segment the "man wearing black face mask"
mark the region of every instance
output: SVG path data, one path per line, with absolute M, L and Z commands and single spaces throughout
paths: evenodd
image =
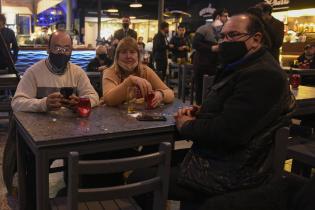
M 222 28 L 222 42 L 219 46 L 219 53 L 224 63 L 216 75 L 213 86 L 209 90 L 206 99 L 200 107 L 192 107 L 179 109 L 175 116 L 176 126 L 182 139 L 189 139 L 193 141 L 192 149 L 186 150 L 175 150 L 172 154 L 172 164 L 169 187 L 168 200 L 183 200 L 187 202 L 192 201 L 196 206 L 203 203 L 205 198 L 240 190 L 257 187 L 269 181 L 273 171 L 260 170 L 265 163 L 269 152 L 272 147 L 273 136 L 277 126 L 282 126 L 287 123 L 286 114 L 292 111 L 295 100 L 291 98 L 287 76 L 273 57 L 264 47 L 265 37 L 264 26 L 258 18 L 249 14 L 241 14 L 230 18 Z M 156 171 L 146 169 L 146 171 L 135 171 L 130 178 L 130 183 L 147 178 L 152 178 Z M 147 210 L 152 209 L 152 202 L 148 202 L 152 195 L 135 197 L 142 208 Z M 195 207 L 190 209 L 199 209 Z
M 137 32 L 132 29 L 129 28 L 130 22 L 130 18 L 126 16 L 122 18 L 122 24 L 123 28 L 116 31 L 115 30 L 114 37 L 114 44 L 118 44 L 118 40 L 119 41 L 128 36 L 129 36 L 137 40 Z
M 112 63 L 112 60 L 108 57 L 107 48 L 106 46 L 100 45 L 96 47 L 96 57 L 90 61 L 87 67 L 87 71 L 91 72 L 96 71 L 102 71 L 109 67 Z
M 99 97 L 91 84 L 89 79 L 84 71 L 78 66 L 69 62 L 72 51 L 72 41 L 70 35 L 63 31 L 57 31 L 51 35 L 49 41 L 48 58 L 37 62 L 27 69 L 19 83 L 11 104 L 13 111 L 18 112 L 43 112 L 56 111 L 64 107 L 74 110 L 79 101 L 79 97 L 85 97 L 90 99 L 91 105 L 93 107 L 97 105 L 99 101 Z M 16 167 L 16 141 L 14 133 L 15 122 L 13 119 L 8 132 L 8 138 L 4 153 L 3 164 L 4 177 L 6 186 L 9 192 L 12 192 L 12 182 Z M 67 90 L 72 90 L 69 97 L 61 94 L 62 92 L 60 88 L 67 87 Z M 27 179 L 27 183 L 32 183 L 31 179 L 35 178 L 35 174 L 28 174 Z M 30 191 L 30 196 L 34 197 L 33 191 Z M 25 161 L 29 164 L 32 164 L 32 161 Z M 27 209 L 36 209 L 33 207 L 27 207 Z
M 287 76 L 273 57 L 265 48 L 265 39 L 266 35 L 263 23 L 255 16 L 248 14 L 240 14 L 229 19 L 222 29 L 221 36 L 222 41 L 219 45 L 219 55 L 223 68 L 218 70 L 212 87 L 208 91 L 207 97 L 201 107 L 194 108 L 198 115 L 191 115 L 191 108 L 186 108 L 179 110 L 175 118 L 177 127 L 183 137 L 194 141 L 193 150 L 210 156 L 210 172 L 208 179 L 214 186 L 208 189 L 216 193 L 222 193 L 257 186 L 267 180 L 268 174 L 259 172 L 271 146 L 272 134 L 259 143 L 255 136 L 262 134 L 271 125 L 279 121 L 280 117 L 291 111 L 294 105 L 294 101 L 290 96 Z
M 48 50 L 49 55 L 47 59 L 39 61 L 29 68 L 25 73 L 17 88 L 15 95 L 12 101 L 12 107 L 14 111 L 44 112 L 54 110 L 58 110 L 63 106 L 73 109 L 78 102 L 80 96 L 85 96 L 90 98 L 92 106 L 98 105 L 99 98 L 93 87 L 91 85 L 89 79 L 84 71 L 80 67 L 69 62 L 72 51 L 72 41 L 70 36 L 64 31 L 57 31 L 50 36 Z M 60 90 L 61 87 L 73 87 L 73 94 L 68 99 L 61 95 Z

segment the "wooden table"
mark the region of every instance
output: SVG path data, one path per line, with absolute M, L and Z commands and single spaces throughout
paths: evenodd
M 44 210 L 48 209 L 49 203 L 49 182 L 48 178 L 49 160 L 67 157 L 70 151 L 77 151 L 81 154 L 86 154 L 102 152 L 133 147 L 140 145 L 157 144 L 164 141 L 173 142 L 175 131 L 175 123 L 172 115 L 178 108 L 184 105 L 178 99 L 173 104 L 165 105 L 161 108 L 148 111 L 150 113 L 163 113 L 166 117 L 168 121 L 156 122 L 144 122 L 138 121 L 133 117 L 127 115 L 127 110 L 124 106 L 119 108 L 102 106 L 94 109 L 89 118 L 79 118 L 73 113 L 65 110 L 53 113 L 30 113 L 20 112 L 14 113 L 17 125 L 17 141 L 19 188 L 19 199 L 20 209 L 26 209 L 27 202 L 33 202 L 25 199 L 28 192 L 25 177 L 28 170 L 36 170 L 36 205 L 38 210 Z M 27 169 L 25 161 L 28 148 L 34 156 L 35 162 L 35 169 Z
M 315 114 L 315 87 L 301 86 L 300 85 L 298 89 L 292 89 L 292 91 L 296 98 L 297 106 L 295 113 L 294 111 L 294 116 L 300 116 L 304 115 Z

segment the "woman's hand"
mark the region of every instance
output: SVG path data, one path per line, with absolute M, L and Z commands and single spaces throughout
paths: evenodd
M 140 77 L 131 75 L 132 76 L 129 76 L 133 84 L 139 87 L 142 95 L 145 98 L 151 91 L 152 93 L 152 87 L 151 85 L 147 80 Z
M 152 101 L 152 105 L 154 108 L 158 106 L 163 100 L 164 96 L 163 98 L 163 95 L 161 91 L 154 91 L 154 97 Z

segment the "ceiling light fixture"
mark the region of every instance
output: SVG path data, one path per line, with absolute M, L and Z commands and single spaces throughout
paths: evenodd
M 106 12 L 113 13 L 118 13 L 119 10 L 117 8 L 113 7 L 112 7 L 108 9 L 107 8 Z
M 139 0 L 135 0 L 133 3 L 129 4 L 129 7 L 134 8 L 141 8 L 142 6 L 143 5 L 139 2 L 137 1 Z

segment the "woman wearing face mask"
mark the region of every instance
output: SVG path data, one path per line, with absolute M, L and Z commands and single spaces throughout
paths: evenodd
M 152 105 L 154 107 L 158 106 L 162 102 L 166 103 L 170 103 L 174 100 L 174 95 L 173 91 L 164 84 L 152 69 L 145 65 L 141 64 L 140 59 L 140 53 L 137 44 L 136 40 L 130 37 L 128 37 L 121 40 L 118 45 L 115 56 L 114 60 L 114 64 L 109 68 L 104 71 L 103 78 L 103 101 L 108 105 L 114 106 L 122 103 L 126 100 L 126 96 L 127 88 L 131 86 L 135 86 L 139 88 L 141 92 L 141 95 L 145 98 L 149 93 L 153 93 L 154 97 Z
M 108 56 L 107 47 L 102 45 L 100 45 L 96 47 L 96 57 L 92 60 L 89 63 L 87 67 L 87 71 L 89 72 L 98 71 L 102 71 L 109 67 L 112 63 L 112 61 Z

